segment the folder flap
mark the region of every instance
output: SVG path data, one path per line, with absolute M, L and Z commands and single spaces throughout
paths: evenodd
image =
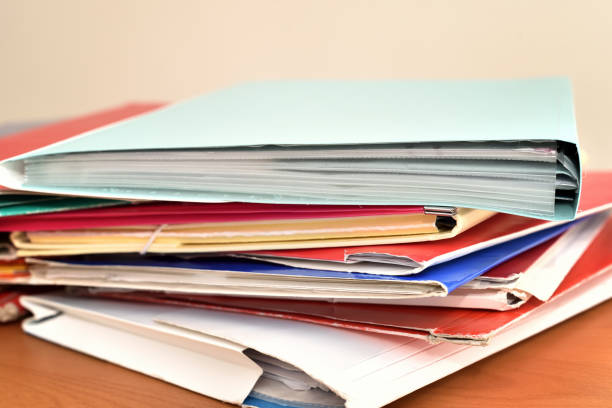
M 144 115 L 95 130 L 22 156 L 92 151 L 205 148 L 263 145 L 328 145 L 332 140 L 334 144 L 376 144 L 422 142 L 518 140 L 556 140 L 577 144 L 570 80 L 561 78 L 506 80 L 429 80 L 341 81 L 323 80 L 254 82 L 236 86 L 177 103 Z M 146 137 L 134 138 L 138 134 Z
M 605 212 L 595 215 L 573 226 L 556 240 L 548 250 L 522 273 L 517 281 L 509 286 L 508 290 L 519 290 L 534 296 L 540 300 L 545 301 L 549 299 L 575 264 L 585 252 L 589 246 L 608 222 L 609 212 Z M 608 225 L 607 230 L 612 231 Z
M 263 354 L 273 357 L 297 367 L 314 379 L 326 385 L 342 398 L 347 399 L 356 390 L 352 382 L 363 376 L 372 375 L 368 388 L 373 391 L 379 383 L 376 371 L 386 367 L 399 357 L 392 351 L 405 343 L 411 343 L 416 340 L 369 333 L 364 333 L 334 329 L 313 324 L 224 312 L 185 309 L 158 315 L 156 321 L 212 335 L 242 344 Z M 359 365 L 363 360 L 376 355 L 380 356 L 369 364 Z
M 24 305 L 36 315 L 24 321 L 23 328 L 27 333 L 143 373 L 200 393 L 235 404 L 242 404 L 263 372 L 259 366 L 243 354 L 244 347 L 221 339 L 153 323 L 153 318 L 160 310 L 148 305 L 102 302 L 94 300 L 54 295 L 39 295 L 25 298 Z
M 29 318 L 24 320 L 23 325 L 24 326 L 42 321 L 54 316 L 57 316 L 62 313 L 59 309 L 51 307 L 50 305 L 43 304 L 37 302 L 35 297 L 25 296 L 20 297 L 20 303 L 31 312 L 33 316 Z

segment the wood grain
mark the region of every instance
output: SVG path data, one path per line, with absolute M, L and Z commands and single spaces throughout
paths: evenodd
M 393 403 L 388 408 L 401 408 L 429 406 L 440 407 L 487 407 L 494 408 L 513 407 L 612 407 L 612 300 L 562 324 L 484 360 Z M 0 326 L 0 398 L 2 406 L 15 407 L 195 407 L 209 408 L 230 406 L 132 371 L 69 350 L 22 333 L 18 324 Z

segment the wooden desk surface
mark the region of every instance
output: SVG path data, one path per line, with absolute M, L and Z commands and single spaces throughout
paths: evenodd
M 392 408 L 423 407 L 528 407 L 612 407 L 612 300 L 547 331 L 486 359 L 391 404 Z M 206 408 L 229 407 L 225 404 L 163 382 L 72 351 L 23 334 L 18 324 L 0 325 L 0 405 L 8 407 L 199 407 Z

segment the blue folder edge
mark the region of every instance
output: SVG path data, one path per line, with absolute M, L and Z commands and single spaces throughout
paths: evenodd
M 317 404 L 301 403 L 290 401 L 286 401 L 270 397 L 257 392 L 253 392 L 243 401 L 242 406 L 250 407 L 265 408 L 334 408 L 327 405 Z

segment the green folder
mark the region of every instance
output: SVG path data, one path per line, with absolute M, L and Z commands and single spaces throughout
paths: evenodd
M 0 217 L 45 213 L 66 211 L 99 207 L 104 207 L 124 204 L 128 204 L 125 201 L 79 197 L 47 196 L 19 196 L 23 198 L 17 200 L 11 195 L 0 195 Z

